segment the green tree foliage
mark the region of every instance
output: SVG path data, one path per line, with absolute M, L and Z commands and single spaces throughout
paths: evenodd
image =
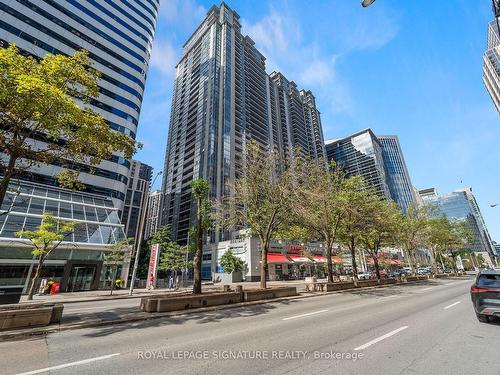
M 292 205 L 295 219 L 299 226 L 307 229 L 314 239 L 320 241 L 324 244 L 326 251 L 328 281 L 333 283 L 332 249 L 335 242 L 352 203 L 349 199 L 351 193 L 362 189 L 362 181 L 358 178 L 347 178 L 340 168 L 333 163 L 328 169 L 322 161 L 307 160 L 303 162 L 297 160 L 294 166 L 294 173 L 297 179 L 293 191 L 293 201 Z
M 338 236 L 338 240 L 342 245 L 347 246 L 351 254 L 352 261 L 353 275 L 357 280 L 357 265 L 356 256 L 363 239 L 364 232 L 369 223 L 367 220 L 370 207 L 370 203 L 372 192 L 366 186 L 359 176 L 352 179 L 358 179 L 358 181 L 353 183 L 353 188 L 345 191 L 346 207 L 346 212 L 339 229 Z
M 36 270 L 31 282 L 28 294 L 28 300 L 32 300 L 33 298 L 34 291 L 44 263 L 48 256 L 56 249 L 57 249 L 67 236 L 74 232 L 76 223 L 58 220 L 55 219 L 52 214 L 47 213 L 43 215 L 42 223 L 36 231 L 24 231 L 24 230 L 16 232 L 16 235 L 28 240 L 32 249 L 32 253 L 38 261 Z
M 175 271 L 176 274 L 187 268 L 192 268 L 192 262 L 186 260 L 186 254 L 188 251 L 188 246 L 182 246 L 172 241 L 168 245 L 164 246 L 160 246 L 160 259 L 158 267 L 159 270 L 168 271 Z
M 232 231 L 243 227 L 249 229 L 249 234 L 259 238 L 261 246 L 260 277 L 260 287 L 264 289 L 267 285 L 266 277 L 268 270 L 267 255 L 271 238 L 278 235 L 280 229 L 286 228 L 291 218 L 291 205 L 293 186 L 292 187 L 293 172 L 285 164 L 276 151 L 263 150 L 254 142 L 250 142 L 247 146 L 246 158 L 242 173 L 231 188 L 231 194 L 225 197 L 217 209 L 219 226 Z
M 381 199 L 377 195 L 372 195 L 367 205 L 366 217 L 367 223 L 364 232 L 362 240 L 364 247 L 368 252 L 374 263 L 375 270 L 378 280 L 380 280 L 379 256 L 381 248 L 385 246 L 391 246 L 396 244 L 400 223 L 401 213 L 394 202 Z
M 398 238 L 398 242 L 404 252 L 406 258 L 412 270 L 412 273 L 415 273 L 415 268 L 414 255 L 416 250 L 423 247 L 428 243 L 427 238 L 429 221 L 428 212 L 429 208 L 425 206 L 419 207 L 413 204 L 409 204 L 406 215 L 400 215 L 399 219 Z
M 56 162 L 69 169 L 57 176 L 61 185 L 69 188 L 82 187 L 77 181 L 79 171 L 75 163 L 99 164 L 101 160 L 110 158 L 113 152 L 123 152 L 126 157 L 130 157 L 134 150 L 134 140 L 130 137 L 112 130 L 102 117 L 90 109 L 89 102 L 99 95 L 98 90 L 99 73 L 91 67 L 91 61 L 86 51 L 77 51 L 72 56 L 54 55 L 48 54 L 40 60 L 22 55 L 14 45 L 0 49 L 0 148 L 7 158 L 0 160 L 0 205 L 4 200 L 8 184 L 15 172 L 21 172 L 36 164 Z M 41 147 L 30 140 L 34 138 L 42 140 L 47 144 Z
M 196 241 L 195 252 L 193 262 L 194 273 L 193 288 L 193 294 L 202 294 L 201 285 L 201 270 L 202 262 L 203 240 L 203 235 L 212 227 L 212 209 L 210 200 L 208 198 L 209 190 L 209 186 L 207 181 L 203 179 L 197 179 L 191 183 L 191 187 L 194 198 L 195 197 L 197 206 L 196 235 Z
M 219 262 L 224 272 L 230 274 L 234 272 L 239 272 L 243 270 L 244 268 L 245 262 L 239 258 L 234 255 L 231 250 L 227 250 L 221 257 Z
M 108 250 L 104 252 L 103 259 L 105 262 L 111 265 L 111 278 L 110 295 L 112 295 L 115 287 L 116 276 L 117 270 L 119 265 L 124 263 L 130 256 L 131 251 L 133 243 L 133 239 L 124 239 L 116 243 Z

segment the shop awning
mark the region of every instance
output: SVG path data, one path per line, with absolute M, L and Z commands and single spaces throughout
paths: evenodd
M 287 256 L 295 263 L 312 263 L 312 260 L 302 255 L 294 254 L 288 254 Z
M 314 261 L 314 262 L 321 263 L 325 263 L 327 262 L 327 258 L 322 255 L 313 255 L 311 256 Z
M 270 263 L 291 263 L 289 259 L 283 255 L 279 253 L 268 253 L 267 256 L 267 262 Z
M 341 257 L 337 256 L 332 256 L 332 261 L 333 263 L 342 264 L 344 263 Z

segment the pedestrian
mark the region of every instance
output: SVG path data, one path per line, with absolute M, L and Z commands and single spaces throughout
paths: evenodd
M 174 280 L 172 274 L 171 274 L 169 278 L 168 288 L 171 290 L 173 288 Z

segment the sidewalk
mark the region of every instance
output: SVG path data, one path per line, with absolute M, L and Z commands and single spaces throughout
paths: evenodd
M 130 298 L 139 298 L 157 294 L 177 294 L 191 291 L 192 286 L 190 285 L 176 290 L 172 290 L 165 288 L 151 290 L 143 289 L 135 289 L 132 296 L 129 295 L 129 289 L 114 290 L 112 295 L 110 295 L 110 290 L 101 290 L 74 292 L 66 292 L 53 295 L 46 294 L 33 296 L 33 301 L 27 301 L 27 296 L 22 295 L 20 303 L 39 302 L 75 303 L 82 302 L 125 299 Z M 305 290 L 305 284 L 304 280 L 292 280 L 288 281 L 268 281 L 268 286 L 296 286 L 298 292 Z M 202 285 L 202 290 L 207 291 L 211 291 L 222 290 L 224 284 L 220 283 L 214 284 L 211 283 Z M 246 289 L 255 288 L 259 287 L 259 282 L 242 282 L 238 283 L 227 284 L 232 286 L 241 285 Z

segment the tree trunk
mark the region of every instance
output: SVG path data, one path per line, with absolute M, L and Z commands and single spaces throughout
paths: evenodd
M 202 294 L 201 285 L 201 266 L 203 239 L 202 225 L 201 208 L 202 200 L 198 198 L 197 223 L 196 244 L 195 255 L 193 261 L 194 274 L 193 281 L 193 294 Z
M 379 266 L 378 260 L 378 256 L 377 255 L 373 256 L 372 254 L 373 261 L 374 259 L 374 265 L 377 279 L 380 283 L 381 278 Z
M 355 247 L 355 241 L 353 237 L 351 237 L 350 242 L 350 249 L 352 260 L 352 262 L 353 276 L 356 281 L 358 279 L 357 272 L 356 254 Z
M 432 271 L 435 275 L 437 272 L 437 268 L 436 253 L 435 249 L 431 249 L 431 257 Z
M 443 256 L 441 252 L 440 253 L 440 260 L 442 268 L 443 274 L 445 271 L 445 267 L 443 259 Z
M 261 289 L 265 289 L 267 288 L 267 284 L 268 266 L 267 259 L 268 249 L 269 245 L 268 240 L 264 239 L 261 238 L 262 251 L 261 255 L 260 274 L 260 287 Z
M 111 294 L 112 296 L 115 285 L 116 273 L 117 269 L 117 265 L 115 265 L 114 267 L 113 265 L 113 270 L 112 274 L 111 283 L 110 296 Z
M 327 242 L 326 250 L 327 264 L 327 277 L 328 283 L 333 283 L 333 275 L 332 256 L 332 250 L 331 245 Z
M 5 198 L 10 180 L 12 177 L 17 157 L 13 155 L 10 155 L 7 165 L 4 171 L 3 172 L 2 180 L 0 182 L 0 206 L 2 205 Z
M 28 295 L 27 300 L 33 300 L 33 297 L 36 283 L 37 283 L 41 270 L 43 263 L 43 259 L 44 258 L 40 257 L 35 274 L 32 280 Z

